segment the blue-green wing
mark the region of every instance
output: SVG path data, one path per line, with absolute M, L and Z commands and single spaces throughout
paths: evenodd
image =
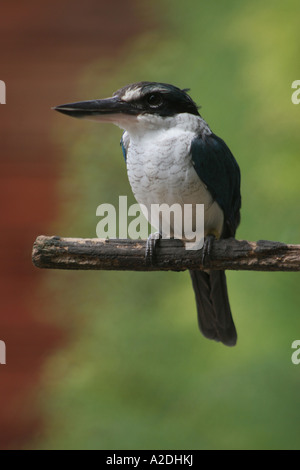
M 125 131 L 122 136 L 121 139 L 120 143 L 122 150 L 123 156 L 126 164 L 127 158 L 127 153 L 129 145 L 129 136 L 127 132 Z

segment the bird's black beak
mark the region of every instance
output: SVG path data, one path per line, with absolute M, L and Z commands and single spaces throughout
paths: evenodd
M 53 109 L 63 114 L 74 117 L 105 122 L 113 122 L 117 123 L 125 116 L 134 116 L 138 114 L 137 110 L 129 103 L 122 101 L 118 96 L 113 96 L 113 97 L 104 99 L 85 101 L 65 104 L 54 107 Z

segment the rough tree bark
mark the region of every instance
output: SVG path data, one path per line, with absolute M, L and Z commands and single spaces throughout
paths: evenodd
M 234 239 L 218 240 L 214 242 L 209 262 L 203 268 L 202 261 L 202 250 L 194 251 L 185 249 L 183 243 L 179 240 L 160 240 L 155 255 L 155 261 L 153 265 L 146 264 L 145 252 L 146 240 L 94 239 L 67 238 L 39 236 L 34 243 L 32 257 L 34 265 L 40 268 L 55 269 L 84 270 L 120 270 L 151 271 L 164 270 L 183 271 L 189 269 L 239 270 L 270 271 L 300 271 L 300 245 L 287 244 L 263 240 L 255 242 Z

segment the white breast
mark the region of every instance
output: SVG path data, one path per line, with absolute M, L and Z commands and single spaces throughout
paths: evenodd
M 214 233 L 218 238 L 221 234 L 223 223 L 223 213 L 218 205 L 213 199 L 210 193 L 195 171 L 190 153 L 191 143 L 195 136 L 195 132 L 202 126 L 202 132 L 211 132 L 205 122 L 199 117 L 181 114 L 172 118 L 165 118 L 163 127 L 160 122 L 150 128 L 143 121 L 139 123 L 138 130 L 134 129 L 124 138 L 129 139 L 127 155 L 127 169 L 129 181 L 137 202 L 146 206 L 149 216 L 151 205 L 164 203 L 169 205 L 178 204 L 204 204 L 205 210 L 205 234 Z M 188 116 L 188 120 L 183 118 Z M 173 120 L 168 122 L 166 119 Z

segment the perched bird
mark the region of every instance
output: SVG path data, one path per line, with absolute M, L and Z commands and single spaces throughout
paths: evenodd
M 121 142 L 129 179 L 136 200 L 151 211 L 151 204 L 204 204 L 204 230 L 205 240 L 204 251 L 209 254 L 213 239 L 234 237 L 240 221 L 241 196 L 240 191 L 240 172 L 238 164 L 224 141 L 215 135 L 199 113 L 198 108 L 187 92 L 173 85 L 155 82 L 138 82 L 124 87 L 115 92 L 110 98 L 66 104 L 53 108 L 62 113 L 74 117 L 114 123 L 124 130 Z M 237 335 L 230 308 L 224 271 L 205 270 L 207 271 L 190 271 L 197 305 L 199 327 L 204 336 L 231 346 L 236 345 Z M 156 237 L 150 237 L 150 252 L 155 244 L 151 243 Z

